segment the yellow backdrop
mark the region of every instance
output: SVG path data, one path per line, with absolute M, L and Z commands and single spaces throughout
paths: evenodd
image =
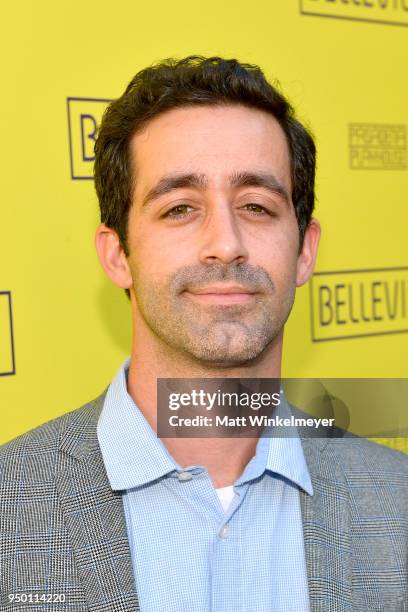
M 2 45 L 1 150 L 2 184 L 0 262 L 0 443 L 95 398 L 109 382 L 130 348 L 130 308 L 123 291 L 111 286 L 99 267 L 93 243 L 99 213 L 92 178 L 92 147 L 95 130 L 107 100 L 119 96 L 134 73 L 148 64 L 169 56 L 180 57 L 192 53 L 233 57 L 261 65 L 270 79 L 277 79 L 302 118 L 316 134 L 318 154 L 316 215 L 324 228 L 314 281 L 299 291 L 285 336 L 284 375 L 291 377 L 407 377 L 408 315 L 407 193 L 408 189 L 407 154 L 408 101 L 406 88 L 408 1 L 349 3 L 324 0 L 270 0 L 196 3 L 189 1 L 142 3 L 126 0 L 24 2 L 20 4 L 6 3 L 2 8 Z M 386 443 L 408 451 L 407 440 L 390 440 Z

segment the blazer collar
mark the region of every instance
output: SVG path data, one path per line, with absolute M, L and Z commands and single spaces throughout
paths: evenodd
M 337 458 L 333 444 L 326 438 L 301 438 L 314 492 L 312 497 L 301 490 L 300 497 L 303 525 L 305 551 L 309 590 L 311 612 L 322 612 L 326 610 L 336 610 L 340 612 L 350 612 L 352 608 L 352 558 L 350 536 L 351 529 L 349 491 L 341 465 Z
M 139 605 L 134 578 L 121 492 L 112 490 L 108 479 L 97 439 L 97 424 L 107 389 L 97 399 L 74 412 L 62 437 L 60 445 L 60 468 L 56 475 L 56 485 L 79 577 L 81 581 L 88 610 L 96 612 L 135 612 L 139 610 Z

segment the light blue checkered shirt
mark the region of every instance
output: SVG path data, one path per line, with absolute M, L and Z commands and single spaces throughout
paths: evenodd
M 299 437 L 277 438 L 259 437 L 256 453 L 234 484 L 235 497 L 225 513 L 205 466 L 182 467 L 177 464 L 127 392 L 127 376 L 130 359 L 126 359 L 109 387 L 97 429 L 99 443 L 112 490 L 123 490 L 123 501 L 136 586 L 141 612 L 309 612 L 309 601 L 299 491 L 299 486 L 311 496 L 313 490 Z M 178 479 L 181 472 L 191 472 L 192 479 Z M 282 402 L 278 412 L 290 409 Z

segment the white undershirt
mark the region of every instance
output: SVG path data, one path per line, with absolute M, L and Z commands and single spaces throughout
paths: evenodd
M 215 489 L 217 493 L 225 513 L 228 509 L 231 503 L 235 496 L 233 485 Z

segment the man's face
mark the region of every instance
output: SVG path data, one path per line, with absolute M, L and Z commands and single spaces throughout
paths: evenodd
M 135 185 L 128 227 L 129 264 L 135 293 L 136 321 L 141 317 L 152 333 L 166 346 L 209 366 L 228 367 L 242 365 L 256 358 L 275 340 L 281 337 L 281 331 L 293 304 L 297 272 L 299 232 L 291 196 L 292 189 L 289 150 L 283 130 L 272 116 L 262 111 L 232 105 L 223 107 L 199 106 L 171 110 L 155 118 L 131 140 L 132 169 Z

